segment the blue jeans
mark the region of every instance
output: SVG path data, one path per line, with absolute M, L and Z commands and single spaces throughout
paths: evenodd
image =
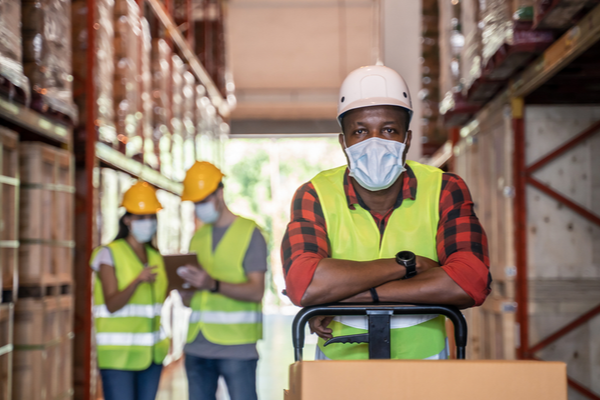
M 257 360 L 213 359 L 207 359 L 185 354 L 185 366 L 188 379 L 189 393 L 189 400 L 215 400 L 219 375 L 224 377 L 231 400 L 257 400 L 256 385 L 256 376 Z
M 105 400 L 155 400 L 159 385 L 161 373 L 163 366 L 152 363 L 148 369 L 141 371 L 134 371 L 103 369 L 100 370 Z

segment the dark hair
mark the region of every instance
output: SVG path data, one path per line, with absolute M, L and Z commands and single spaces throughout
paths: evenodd
M 121 239 L 125 239 L 129 234 L 129 229 L 125 223 L 124 224 L 124 219 L 125 217 L 133 215 L 132 213 L 126 212 L 119 220 L 119 229 L 114 241 Z

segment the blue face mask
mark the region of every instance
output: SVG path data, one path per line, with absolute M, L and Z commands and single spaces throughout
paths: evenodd
M 345 149 L 349 162 L 350 175 L 364 188 L 371 191 L 377 191 L 389 188 L 398 178 L 404 170 L 403 154 L 405 150 L 405 143 L 373 137 L 355 144 Z
M 157 219 L 144 219 L 142 220 L 133 220 L 131 223 L 131 233 L 138 243 L 146 243 L 151 241 L 157 230 Z
M 213 224 L 219 219 L 220 215 L 212 201 L 209 201 L 205 203 L 200 203 L 195 205 L 195 213 L 198 219 L 207 224 Z

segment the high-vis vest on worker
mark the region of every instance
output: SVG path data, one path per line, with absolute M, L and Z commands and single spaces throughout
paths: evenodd
M 170 342 L 161 328 L 161 310 L 165 299 L 168 284 L 163 259 L 159 252 L 147 244 L 148 266 L 156 266 L 156 279 L 154 283 L 141 283 L 125 306 L 114 313 L 110 313 L 106 306 L 100 278 L 95 278 L 93 315 L 95 319 L 97 353 L 99 368 L 108 369 L 138 371 L 147 369 L 152 363 L 161 364 L 168 353 Z M 119 291 L 124 290 L 140 273 L 145 267 L 125 239 L 119 239 L 106 246 L 111 250 Z M 92 261 L 95 257 L 98 249 L 93 252 Z
M 192 311 L 188 331 L 188 343 L 194 341 L 200 330 L 206 339 L 213 343 L 223 345 L 234 345 L 254 343 L 262 338 L 262 310 L 261 303 L 242 301 L 233 299 L 218 293 L 203 290 L 196 292 L 191 302 Z M 244 283 L 247 279 L 243 266 L 243 261 L 251 240 L 256 224 L 252 221 L 238 216 L 223 236 L 213 254 L 212 245 L 212 224 L 206 224 L 196 232 L 190 243 L 190 252 L 196 252 L 200 264 L 212 278 L 222 282 L 237 284 Z
M 418 186 L 415 200 L 408 198 L 403 199 L 401 206 L 394 210 L 390 217 L 382 237 L 372 215 L 358 204 L 354 204 L 354 210 L 349 209 L 343 183 L 346 166 L 324 171 L 311 180 L 319 198 L 324 213 L 331 250 L 331 258 L 358 261 L 367 261 L 385 258 L 393 258 L 399 251 L 408 250 L 418 255 L 437 261 L 436 238 L 439 216 L 439 204 L 442 176 L 442 170 L 410 161 L 406 161 L 417 178 Z M 446 345 L 444 316 L 393 316 L 391 323 L 391 355 L 393 359 L 422 359 L 434 356 L 443 351 Z M 368 359 L 368 344 L 333 344 L 325 347 L 323 339 L 319 339 L 319 347 L 326 357 L 332 359 Z M 367 325 L 365 316 L 344 316 L 335 318 L 329 326 L 334 337 L 366 333 Z

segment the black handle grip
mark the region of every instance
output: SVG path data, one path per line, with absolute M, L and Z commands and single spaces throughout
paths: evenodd
M 458 359 L 465 359 L 465 355 L 467 340 L 467 324 L 461 312 L 455 306 L 393 303 L 362 304 L 360 303 L 336 303 L 307 307 L 300 310 L 295 317 L 292 326 L 292 336 L 293 340 L 295 361 L 302 361 L 304 343 L 305 339 L 304 330 L 306 324 L 313 317 L 320 315 L 338 316 L 345 315 L 367 315 L 367 312 L 373 310 L 387 310 L 391 311 L 396 315 L 412 315 L 435 314 L 444 315 L 454 323 L 455 338 Z
M 345 344 L 355 344 L 368 343 L 369 339 L 369 334 L 357 334 L 355 335 L 339 336 L 331 338 L 324 343 L 324 347 L 330 344 L 338 343 Z

